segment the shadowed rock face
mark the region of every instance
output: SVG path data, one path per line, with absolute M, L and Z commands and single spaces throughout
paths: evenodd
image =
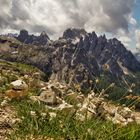
M 28 31 L 24 30 L 21 30 L 19 36 L 17 38 L 18 40 L 26 44 L 41 45 L 45 45 L 50 42 L 50 40 L 47 34 L 44 32 L 41 33 L 40 36 L 30 35 L 29 36 Z
M 0 58 L 12 61 L 16 61 L 29 64 L 36 66 L 48 74 L 49 79 L 54 80 L 61 82 L 65 82 L 69 84 L 79 83 L 83 88 L 87 88 L 91 86 L 91 81 L 93 77 L 98 76 L 105 71 L 109 72 L 111 74 L 116 77 L 120 77 L 125 74 L 129 74 L 132 72 L 136 72 L 140 71 L 140 63 L 136 59 L 131 52 L 127 50 L 121 42 L 114 38 L 109 40 L 107 40 L 105 35 L 98 37 L 95 32 L 89 33 L 82 29 L 69 29 L 64 32 L 63 37 L 55 41 L 52 41 L 43 46 L 39 43 L 43 43 L 43 40 L 47 39 L 46 43 L 49 38 L 47 36 L 45 32 L 44 32 L 38 37 L 28 35 L 28 32 L 23 30 L 19 34 L 18 39 L 23 42 L 31 45 L 26 45 L 21 43 L 17 43 L 16 48 L 14 42 L 14 47 L 12 47 L 12 43 L 4 44 L 0 45 Z M 34 38 L 36 38 L 36 43 L 34 39 Z M 7 46 L 4 48 L 5 44 Z
M 86 31 L 83 29 L 74 29 L 71 28 L 67 29 L 65 32 L 64 30 L 63 37 L 63 38 L 68 39 L 73 39 L 80 38 L 82 36 L 86 35 Z

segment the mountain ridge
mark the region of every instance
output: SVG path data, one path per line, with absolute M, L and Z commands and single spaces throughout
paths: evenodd
M 16 39 L 22 43 L 17 43 L 16 46 L 13 42 L 5 47 L 3 47 L 4 43 L 0 46 L 0 51 L 1 53 L 0 58 L 5 59 L 9 61 L 16 61 L 33 65 L 38 67 L 48 75 L 48 80 L 55 80 L 61 82 L 65 82 L 69 84 L 80 84 L 81 87 L 86 88 L 90 87 L 92 85 L 90 81 L 92 81 L 94 77 L 98 76 L 104 73 L 109 73 L 115 77 L 120 78 L 124 75 L 131 75 L 136 72 L 140 72 L 140 62 L 138 62 L 132 53 L 126 49 L 124 45 L 119 41 L 115 38 L 111 39 L 107 39 L 105 35 L 100 36 L 98 37 L 95 32 L 88 33 L 83 29 L 79 29 L 69 28 L 64 32 L 62 37 L 55 41 L 51 41 L 45 32 L 40 36 L 29 35 L 26 30 L 22 30 Z M 42 35 L 45 37 L 41 40 Z

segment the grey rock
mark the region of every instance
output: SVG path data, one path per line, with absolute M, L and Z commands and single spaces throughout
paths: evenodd
M 79 38 L 83 36 L 87 33 L 84 29 L 78 29 L 70 28 L 66 30 L 63 34 L 63 38 L 68 39 L 75 39 L 76 37 Z
M 64 33 L 62 37 L 55 41 L 51 41 L 44 31 L 40 36 L 29 35 L 27 31 L 23 30 L 19 34 L 18 39 L 27 44 L 32 44 L 30 45 L 20 44 L 20 43 L 16 45 L 16 48 L 14 48 L 14 51 L 18 51 L 18 54 L 13 54 L 13 49 L 11 45 L 4 47 L 5 45 L 1 42 L 0 49 L 0 58 L 6 60 L 20 62 L 33 65 L 37 67 L 43 71 L 48 75 L 48 80 L 53 80 L 66 83 L 70 85 L 79 84 L 83 90 L 93 86 L 92 85 L 91 80 L 95 77 L 100 75 L 106 72 L 112 75 L 112 76 L 120 78 L 127 73 L 123 70 L 126 70 L 128 74 L 132 72 L 140 72 L 140 64 L 132 53 L 126 49 L 124 45 L 120 41 L 115 38 L 108 40 L 105 35 L 97 37 L 96 32 L 88 33 L 83 29 L 67 29 Z M 33 45 L 36 44 L 37 46 Z
M 10 84 L 14 90 L 28 90 L 28 85 L 22 80 L 18 80 L 14 81 L 11 83 Z
M 38 98 L 39 100 L 46 103 L 46 104 L 53 105 L 57 104 L 57 99 L 55 93 L 48 91 L 43 91 Z
M 18 40 L 26 44 L 31 44 L 39 46 L 40 45 L 45 45 L 50 42 L 50 40 L 48 36 L 44 30 L 40 35 L 41 36 L 30 35 L 29 36 L 28 31 L 24 30 L 21 30 L 20 33 L 17 38 Z

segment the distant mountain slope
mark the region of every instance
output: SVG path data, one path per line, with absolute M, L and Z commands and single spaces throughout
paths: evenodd
M 137 60 L 140 62 L 140 52 L 138 52 L 134 54 Z
M 0 58 L 12 61 L 16 61 L 29 64 L 36 66 L 48 74 L 48 77 L 53 80 L 70 83 L 68 84 L 79 83 L 83 88 L 87 88 L 91 85 L 91 81 L 95 76 L 99 76 L 105 72 L 110 73 L 113 77 L 120 77 L 123 75 L 128 75 L 134 72 L 140 72 L 140 62 L 138 62 L 132 53 L 126 49 L 122 43 L 115 38 L 107 40 L 105 35 L 97 37 L 96 32 L 88 33 L 83 29 L 67 29 L 64 33 L 62 37 L 55 41 L 50 41 L 49 37 L 44 33 L 37 37 L 28 35 L 28 31 L 22 30 L 17 38 L 19 41 L 12 40 L 12 41 L 7 38 L 0 38 Z M 22 43 L 18 42 L 21 41 Z

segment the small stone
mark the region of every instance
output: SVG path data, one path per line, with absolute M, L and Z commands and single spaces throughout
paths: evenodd
M 64 104 L 59 105 L 58 110 L 62 111 L 66 111 L 68 114 L 69 110 L 71 112 L 73 108 L 73 106 L 66 103 L 62 103 Z
M 29 79 L 29 75 L 24 75 L 25 80 L 26 79 Z
M 62 91 L 59 89 L 53 86 L 52 85 L 51 89 L 57 96 L 62 97 L 63 95 Z
M 121 122 L 120 121 L 113 118 L 112 121 L 114 124 L 121 124 Z
M 30 99 L 35 102 L 38 101 L 39 101 L 38 98 L 38 96 L 30 96 Z
M 76 119 L 83 121 L 85 121 L 87 118 L 89 120 L 93 118 L 94 116 L 95 115 L 91 112 L 87 110 L 89 109 L 83 107 L 79 109 L 76 114 Z
M 44 102 L 49 105 L 52 105 L 57 104 L 57 99 L 55 93 L 48 91 L 43 91 L 38 98 L 40 101 Z
M 92 93 L 88 95 L 88 99 L 92 99 L 91 100 L 95 97 L 95 94 L 92 90 Z
M 11 83 L 10 84 L 14 90 L 28 90 L 28 86 L 24 81 L 20 80 L 17 80 Z
M 23 121 L 21 119 L 17 118 L 12 120 L 12 124 L 21 123 Z
M 88 111 L 93 112 L 91 113 L 96 114 L 96 110 L 97 108 L 94 104 L 90 103 L 92 104 L 89 104 L 88 109 Z
M 38 79 L 42 78 L 41 77 L 40 73 L 38 72 L 37 72 L 33 74 L 33 78 Z
M 61 98 L 57 97 L 56 96 L 57 102 L 57 104 L 62 104 L 63 102 L 63 100 Z
M 115 115 L 114 120 L 118 121 L 122 123 L 125 123 L 126 121 L 127 120 L 120 115 L 121 114 L 115 113 Z
M 121 115 L 125 118 L 130 118 L 131 116 L 132 111 L 127 107 L 123 107 L 125 108 L 121 109 L 120 113 L 119 111 L 120 115 Z
M 131 123 L 135 121 L 131 118 L 128 118 L 127 121 L 129 123 Z
M 91 102 L 97 106 L 98 106 L 102 103 L 104 99 L 96 97 L 93 98 L 89 101 Z
M 79 104 L 83 103 L 85 99 L 84 95 L 79 95 L 78 94 L 77 99 L 79 103 Z
M 109 121 L 112 121 L 112 117 L 108 114 L 106 114 L 105 119 Z
M 76 113 L 76 119 L 81 121 L 84 122 L 85 120 L 85 116 L 79 113 Z
M 109 115 L 114 116 L 118 109 L 119 108 L 114 105 L 110 104 L 108 104 L 104 103 L 103 106 L 104 109 Z

